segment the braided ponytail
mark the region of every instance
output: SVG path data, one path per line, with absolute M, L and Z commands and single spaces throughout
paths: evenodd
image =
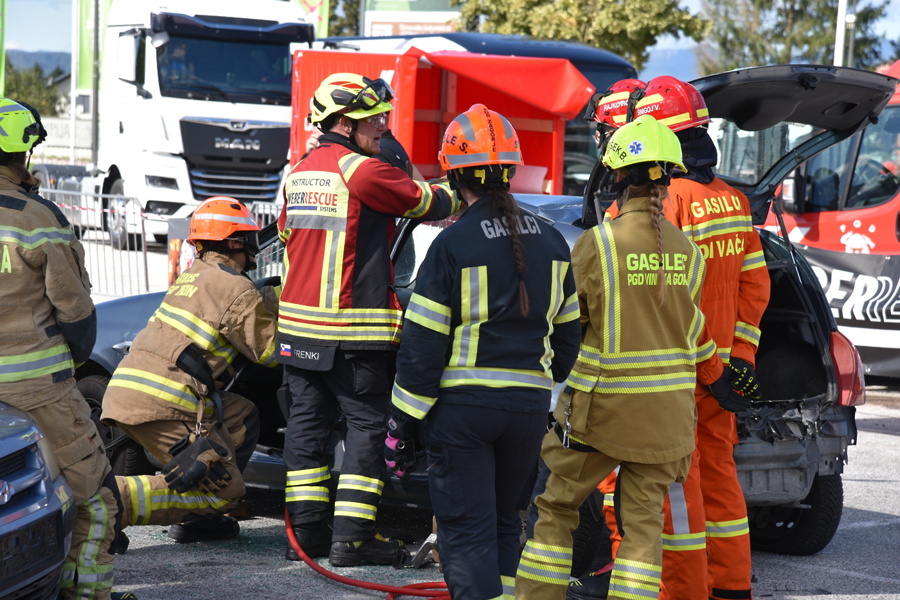
M 470 180 L 466 182 L 469 189 L 478 197 L 485 197 L 493 214 L 501 216 L 501 220 L 508 231 L 515 258 L 516 271 L 519 279 L 519 303 L 521 314 L 526 317 L 529 312 L 529 300 L 525 283 L 525 277 L 526 267 L 520 229 L 522 213 L 514 198 L 508 189 L 508 184 L 477 183 Z
M 663 237 L 661 224 L 661 220 L 665 218 L 663 214 L 663 201 L 668 195 L 668 187 L 664 185 L 651 185 L 649 190 L 651 219 L 656 233 L 657 243 L 657 252 L 661 258 L 663 254 Z M 658 273 L 657 292 L 657 304 L 661 306 L 664 304 L 667 294 L 667 286 L 665 276 L 665 272 L 662 266 L 662 260 L 660 260 L 660 268 Z

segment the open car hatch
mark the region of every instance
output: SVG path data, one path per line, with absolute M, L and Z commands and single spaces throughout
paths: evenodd
M 704 95 L 712 120 L 710 132 L 719 150 L 718 175 L 747 194 L 753 207 L 754 224 L 763 224 L 775 191 L 784 178 L 802 162 L 875 121 L 896 90 L 898 80 L 879 73 L 843 67 L 795 64 L 767 66 L 733 70 L 690 81 Z

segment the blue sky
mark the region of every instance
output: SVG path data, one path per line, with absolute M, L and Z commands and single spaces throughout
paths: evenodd
M 41 50 L 71 52 L 71 22 L 72 0 L 7 0 L 6 31 L 6 48 L 30 51 Z M 651 51 L 650 62 L 641 76 L 647 78 L 662 74 L 662 70 L 671 70 L 671 66 L 665 58 L 669 55 L 668 50 L 690 48 L 695 44 L 688 40 L 667 37 L 661 39 Z M 888 16 L 881 21 L 882 34 L 887 33 L 888 24 L 900 23 L 900 0 L 891 0 L 888 4 Z M 693 78 L 692 65 L 679 65 L 683 72 L 669 74 L 688 79 Z M 699 0 L 682 0 L 681 4 L 696 14 L 700 4 Z M 896 29 L 890 35 L 896 35 Z M 687 58 L 682 55 L 681 60 Z

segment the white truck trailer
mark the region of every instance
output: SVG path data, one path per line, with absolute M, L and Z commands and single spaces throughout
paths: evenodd
M 115 248 L 135 247 L 142 232 L 163 242 L 170 218 L 188 218 L 198 203 L 211 196 L 230 195 L 256 208 L 257 214 L 272 214 L 288 160 L 291 111 L 291 49 L 313 43 L 314 30 L 297 0 L 112 0 L 101 34 L 104 38 L 98 96 L 99 128 L 96 169 L 80 178 L 80 191 L 125 196 L 125 201 L 94 195 L 89 212 L 96 216 L 91 224 L 108 230 Z M 42 165 L 44 181 L 56 181 L 52 165 Z

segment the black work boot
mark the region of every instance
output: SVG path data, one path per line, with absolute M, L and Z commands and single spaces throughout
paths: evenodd
M 124 531 L 120 530 L 117 533 L 110 547 L 109 552 L 111 554 L 126 554 L 130 541 Z
M 171 525 L 167 535 L 178 543 L 190 543 L 198 541 L 220 541 L 234 539 L 239 535 L 240 526 L 236 519 L 222 515 L 209 515 L 197 516 L 189 515 L 182 523 Z
M 332 531 L 325 520 L 316 522 L 297 525 L 292 525 L 293 532 L 299 545 L 309 558 L 316 558 L 328 556 L 331 545 Z M 301 558 L 291 545 L 289 539 L 285 552 L 285 559 L 298 562 Z
M 403 544 L 398 540 L 387 540 L 378 535 L 370 539 L 360 542 L 336 542 L 331 545 L 329 556 L 329 563 L 334 566 L 357 566 L 365 564 L 391 565 L 406 553 Z
M 611 571 L 607 571 L 599 575 L 591 574 L 570 583 L 567 589 L 566 600 L 598 600 L 608 598 Z
M 130 592 L 117 592 L 113 591 L 110 595 L 110 600 L 138 600 L 138 597 L 134 593 Z

